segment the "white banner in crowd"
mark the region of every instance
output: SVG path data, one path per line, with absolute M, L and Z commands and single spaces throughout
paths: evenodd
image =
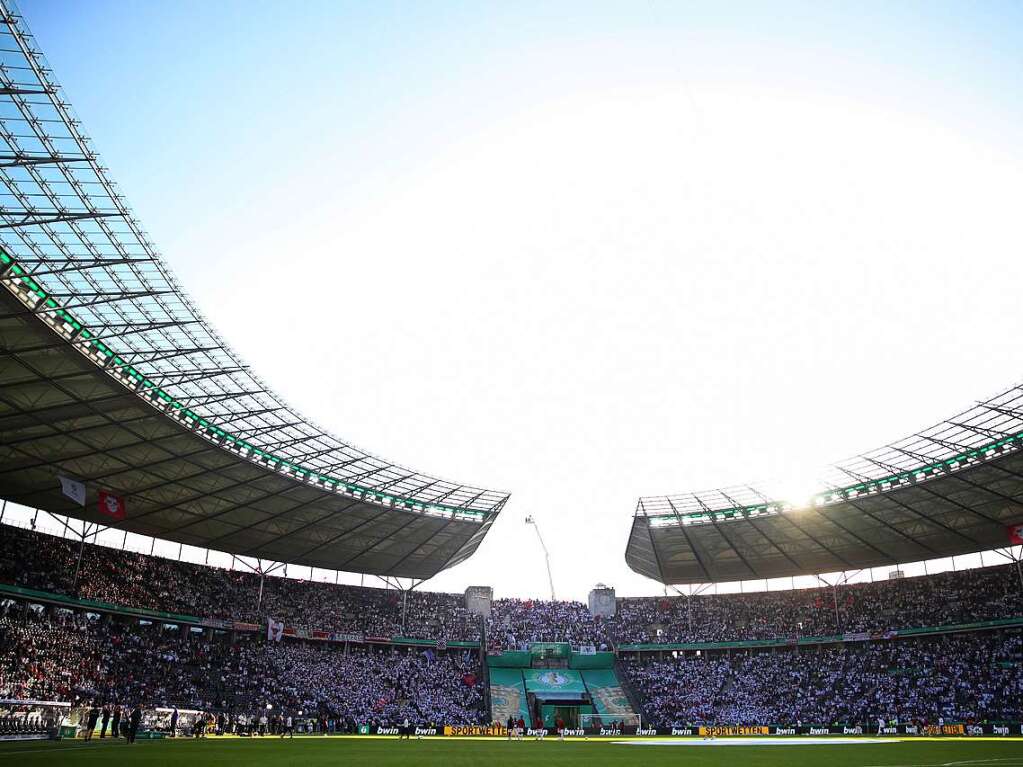
M 273 618 L 268 618 L 267 640 L 278 642 L 282 639 L 284 631 L 284 623 L 275 621 Z

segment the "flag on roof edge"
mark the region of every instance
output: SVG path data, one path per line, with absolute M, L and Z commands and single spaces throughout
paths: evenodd
M 84 507 L 86 504 L 86 487 L 84 483 L 58 474 L 58 479 L 61 485 L 63 495 L 69 498 Z
M 124 498 L 102 490 L 99 492 L 98 509 L 100 513 L 117 521 L 122 520 L 126 518 L 126 506 Z

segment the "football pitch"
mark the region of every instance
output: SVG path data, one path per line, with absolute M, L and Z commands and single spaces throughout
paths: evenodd
M 48 767 L 52 765 L 134 765 L 160 767 L 211 767 L 218 765 L 313 767 L 343 765 L 365 765 L 373 767 L 490 767 L 537 766 L 599 767 L 603 765 L 696 765 L 702 767 L 737 767 L 744 765 L 771 767 L 794 767 L 824 765 L 828 767 L 1023 767 L 1023 739 L 895 740 L 871 743 L 869 737 L 829 744 L 797 744 L 798 738 L 738 744 L 725 738 L 712 742 L 696 740 L 670 742 L 607 740 L 545 742 L 437 738 L 407 741 L 353 737 L 301 737 L 289 740 L 268 737 L 264 739 L 231 739 L 141 741 L 130 747 L 122 741 L 82 741 L 0 743 L 0 764 L 22 767 Z

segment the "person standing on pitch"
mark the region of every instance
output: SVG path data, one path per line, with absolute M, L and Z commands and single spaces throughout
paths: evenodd
M 89 710 L 86 722 L 86 730 L 84 738 L 87 741 L 91 741 L 99 716 L 99 710 L 94 702 Z
M 127 743 L 132 744 L 135 742 L 136 737 L 141 721 L 141 706 L 137 705 L 132 709 L 129 721 L 129 726 L 128 730 Z
M 177 707 L 175 706 L 171 715 L 170 726 L 170 737 L 176 737 L 177 725 L 179 714 Z
M 513 732 L 516 726 L 516 722 L 513 716 L 509 715 L 506 725 L 508 741 L 511 741 L 513 736 Z
M 121 705 L 115 705 L 113 709 L 111 725 L 111 736 L 116 739 L 120 738 Z
M 103 705 L 100 734 L 100 739 L 105 739 L 108 726 L 110 721 L 111 713 L 109 705 Z

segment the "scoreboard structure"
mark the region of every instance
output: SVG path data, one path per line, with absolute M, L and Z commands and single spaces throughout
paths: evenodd
M 465 592 L 465 608 L 472 614 L 479 615 L 489 619 L 491 614 L 493 595 L 493 591 L 492 587 L 484 586 L 469 586 Z
M 614 588 L 599 584 L 589 592 L 588 603 L 590 614 L 595 617 L 613 617 L 616 613 L 616 593 Z

